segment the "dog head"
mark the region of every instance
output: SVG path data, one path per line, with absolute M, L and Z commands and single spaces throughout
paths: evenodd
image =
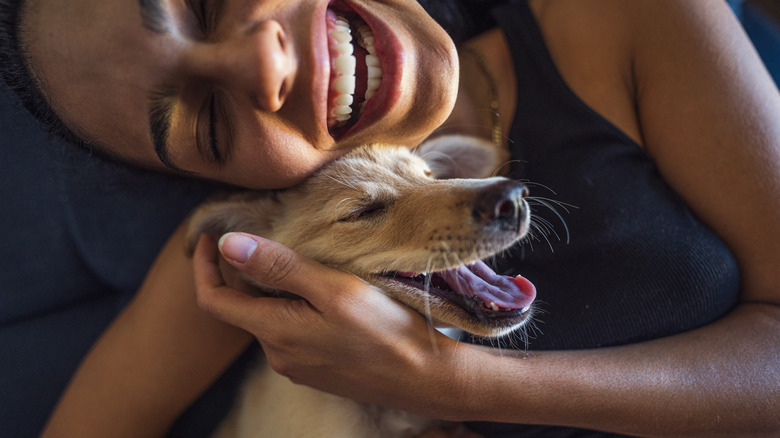
M 190 220 L 189 241 L 192 247 L 203 232 L 218 237 L 227 232 L 238 231 L 255 234 L 281 243 L 324 264 L 353 273 L 378 287 L 390 296 L 430 317 L 437 326 L 459 328 L 478 336 L 500 336 L 519 327 L 528 317 L 535 290 L 531 283 L 519 276 L 515 278 L 497 275 L 480 260 L 496 255 L 515 244 L 527 234 L 530 222 L 530 211 L 525 199 L 528 190 L 522 184 L 500 177 L 488 177 L 504 162 L 492 145 L 472 138 L 448 136 L 424 144 L 413 151 L 403 147 L 374 144 L 359 148 L 325 166 L 299 186 L 283 191 L 238 193 L 225 199 L 203 204 Z

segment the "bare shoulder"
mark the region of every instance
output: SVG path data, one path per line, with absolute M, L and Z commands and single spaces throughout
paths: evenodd
M 664 177 L 684 198 L 697 214 L 711 226 L 732 249 L 741 268 L 744 300 L 780 303 L 780 271 L 776 268 L 780 263 L 780 159 L 780 94 L 738 21 L 725 2 L 649 0 L 640 2 L 644 16 L 653 24 L 639 27 L 634 49 L 637 93 L 637 106 L 647 150 L 655 160 Z
M 738 21 L 725 2 L 706 0 L 531 0 L 546 30 L 552 53 L 559 45 L 556 63 L 560 63 L 562 73 L 573 85 L 583 74 L 576 71 L 588 68 L 585 58 L 610 60 L 618 66 L 616 72 L 599 66 L 598 73 L 624 79 L 620 93 L 628 93 L 632 107 L 623 109 L 634 114 L 641 143 L 656 163 L 663 177 L 685 200 L 695 213 L 711 227 L 732 249 L 740 266 L 743 279 L 743 300 L 780 303 L 780 270 L 776 269 L 780 262 L 780 142 L 780 94 Z M 583 55 L 570 53 L 580 43 Z M 573 66 L 567 74 L 567 62 Z

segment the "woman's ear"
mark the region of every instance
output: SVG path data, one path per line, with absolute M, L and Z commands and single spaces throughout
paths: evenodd
M 476 137 L 457 135 L 446 135 L 424 142 L 415 149 L 415 153 L 426 161 L 437 179 L 468 178 L 482 178 L 494 176 L 496 172 L 508 159 L 509 153 L 487 141 Z

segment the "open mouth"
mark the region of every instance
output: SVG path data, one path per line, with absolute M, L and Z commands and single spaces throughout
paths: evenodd
M 327 13 L 328 40 L 331 63 L 331 71 L 328 98 L 327 115 L 327 124 L 330 135 L 337 139 L 356 124 L 365 109 L 366 102 L 372 98 L 382 83 L 383 71 L 374 43 L 374 35 L 371 29 L 356 13 L 345 10 L 338 11 L 328 8 Z
M 421 289 L 457 305 L 478 318 L 511 318 L 527 312 L 535 298 L 536 292 L 535 286 L 529 281 L 521 276 L 513 277 L 498 275 L 482 261 L 478 261 L 472 264 L 432 273 L 396 272 L 385 274 L 385 276 L 408 285 Z

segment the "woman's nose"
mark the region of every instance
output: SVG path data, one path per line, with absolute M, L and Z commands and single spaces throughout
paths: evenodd
M 264 110 L 274 112 L 280 109 L 292 87 L 297 68 L 297 60 L 292 46 L 279 22 L 272 20 L 265 20 L 257 23 L 229 39 L 216 43 L 205 52 L 211 52 L 211 60 L 205 60 L 197 69 L 207 68 L 206 74 L 210 79 L 238 95 L 245 94 L 257 105 Z

